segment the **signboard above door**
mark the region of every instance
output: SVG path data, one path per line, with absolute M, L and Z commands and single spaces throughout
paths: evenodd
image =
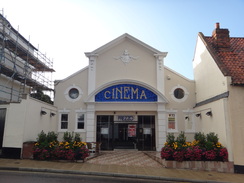
M 137 121 L 137 116 L 135 115 L 116 115 L 114 119 L 115 122 L 137 122 L 138 120 Z

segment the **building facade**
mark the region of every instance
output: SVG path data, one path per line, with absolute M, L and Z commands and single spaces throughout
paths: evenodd
M 23 143 L 29 141 L 35 141 L 39 133 L 43 130 L 44 132 L 55 131 L 62 137 L 65 131 L 79 133 L 83 141 L 90 142 L 101 142 L 100 150 L 132 149 L 142 151 L 160 151 L 166 141 L 166 135 L 173 132 L 176 136 L 183 131 L 187 137 L 186 141 L 192 141 L 196 132 L 208 133 L 213 132 L 217 134 L 221 143 L 228 149 L 229 161 L 234 162 L 235 173 L 244 173 L 244 138 L 243 133 L 244 123 L 242 115 L 244 110 L 244 38 L 230 38 L 228 29 L 223 29 L 217 24 L 211 36 L 206 36 L 202 33 L 198 34 L 193 62 L 194 80 L 190 80 L 165 66 L 164 62 L 167 57 L 167 52 L 160 51 L 126 33 L 93 51 L 84 53 L 89 61 L 89 65 L 66 78 L 55 81 L 54 86 L 55 95 L 53 105 L 34 98 L 37 91 L 53 90 L 49 86 L 44 84 L 34 75 L 39 72 L 53 72 L 52 66 L 41 57 L 37 49 L 33 46 L 14 29 L 7 20 L 1 17 L 0 38 L 1 44 L 0 91 L 0 156 L 10 158 L 21 158 Z
M 82 138 L 89 142 L 97 141 L 101 142 L 101 150 L 107 150 L 122 149 L 155 150 L 160 151 L 166 140 L 166 136 L 167 132 L 178 133 L 181 131 L 191 134 L 196 130 L 193 108 L 195 104 L 195 82 L 184 77 L 164 66 L 164 60 L 167 55 L 167 52 L 161 52 L 140 41 L 128 34 L 124 34 L 116 39 L 101 47 L 91 52 L 85 53 L 89 60 L 89 66 L 83 69 L 63 80 L 56 81 L 55 86 L 55 100 L 54 105 L 58 107 L 59 117 L 58 132 L 73 131 L 81 132 Z M 188 117 L 187 121 L 184 119 Z
M 200 131 L 207 133 L 210 132 L 214 132 L 218 134 L 221 143 L 224 143 L 228 150 L 229 154 L 229 160 L 234 162 L 234 169 L 236 173 L 244 173 L 244 143 L 243 130 L 244 120 L 243 116 L 244 106 L 244 37 L 230 37 L 228 29 L 221 28 L 218 22 L 216 26 L 211 36 L 206 36 L 202 33 L 198 34 L 197 41 L 193 63 L 194 71 L 194 78 L 196 85 L 196 105 L 194 109 L 195 113 L 201 114 L 201 118 L 198 118 L 200 125 L 201 123 Z M 210 111 L 211 117 L 207 118 L 205 114 Z

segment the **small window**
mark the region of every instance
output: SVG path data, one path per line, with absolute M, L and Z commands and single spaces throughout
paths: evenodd
M 176 123 L 175 114 L 168 114 L 168 129 L 176 129 Z
M 61 129 L 68 129 L 68 114 L 61 114 Z
M 77 129 L 84 129 L 85 115 L 84 113 L 78 113 L 77 118 Z
M 174 97 L 178 99 L 182 99 L 185 95 L 185 93 L 183 89 L 181 88 L 176 88 L 174 91 Z
M 69 96 L 71 99 L 75 99 L 78 98 L 79 94 L 79 93 L 78 89 L 74 88 L 73 88 L 69 90 Z

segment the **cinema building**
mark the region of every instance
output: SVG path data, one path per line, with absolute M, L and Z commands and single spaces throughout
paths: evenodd
M 206 36 L 202 33 L 198 33 L 193 62 L 194 80 L 190 80 L 178 73 L 165 66 L 164 62 L 167 58 L 167 52 L 160 51 L 148 45 L 126 33 L 93 51 L 84 53 L 89 61 L 88 66 L 61 80 L 56 80 L 53 87 L 46 83 L 52 83 L 49 78 L 40 80 L 43 73 L 47 74 L 54 72 L 53 65 L 51 61 L 13 28 L 6 18 L 0 15 L 0 149 L 0 157 L 9 158 L 23 158 L 23 146 L 25 142 L 35 141 L 38 135 L 42 130 L 46 133 L 52 131 L 57 132 L 61 141 L 64 132 L 75 132 L 80 134 L 83 141 L 90 142 L 101 142 L 100 149 L 105 150 L 127 149 L 143 151 L 160 151 L 166 141 L 167 134 L 174 133 L 176 137 L 183 130 L 189 142 L 193 140 L 195 132 L 202 132 L 206 134 L 213 132 L 217 134 L 222 145 L 228 149 L 228 160 L 233 163 L 235 173 L 244 173 L 244 137 L 243 133 L 244 129 L 244 37 L 229 37 L 229 29 L 223 29 L 217 24 L 211 36 Z M 54 104 L 39 99 L 39 94 L 46 99 L 42 92 L 53 91 L 54 87 Z
M 148 150 L 155 150 L 160 151 L 166 140 L 166 134 L 169 132 L 176 132 L 185 131 L 188 135 L 192 136 L 198 126 L 194 123 L 195 119 L 193 109 L 195 105 L 195 82 L 186 78 L 163 65 L 167 56 L 167 52 L 161 52 L 144 43 L 128 34 L 124 34 L 116 39 L 101 47 L 91 52 L 85 53 L 89 60 L 89 65 L 83 69 L 62 80 L 56 81 L 55 86 L 55 101 L 54 105 L 58 107 L 59 121 L 58 132 L 72 131 L 81 132 L 82 138 L 89 142 L 101 142 L 101 150 L 125 149 Z

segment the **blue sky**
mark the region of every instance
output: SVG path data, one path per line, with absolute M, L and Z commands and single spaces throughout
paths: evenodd
M 188 78 L 193 79 L 192 61 L 198 32 L 202 32 L 205 36 L 211 36 L 213 30 L 216 22 L 220 22 L 220 27 L 229 29 L 231 37 L 244 37 L 244 0 L 20 0 L 1 0 L 1 5 L 4 12 L 4 16 L 8 19 L 14 28 L 19 29 L 19 32 L 41 51 L 54 61 L 54 68 L 56 72 L 53 77 L 54 80 L 62 79 L 83 68 L 88 65 L 88 59 L 85 57 L 84 52 L 90 52 L 125 33 L 127 33 L 153 47 L 168 54 L 165 60 L 165 65 Z

